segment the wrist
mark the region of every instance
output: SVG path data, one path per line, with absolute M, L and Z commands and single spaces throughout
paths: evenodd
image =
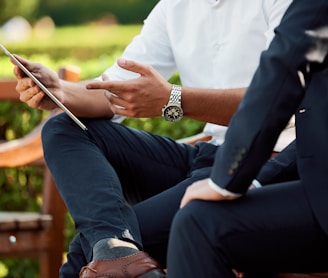
M 182 87 L 179 85 L 173 84 L 172 86 L 168 103 L 162 109 L 162 115 L 164 119 L 171 122 L 175 122 L 181 120 L 183 116 L 183 111 L 181 101 L 182 103 Z

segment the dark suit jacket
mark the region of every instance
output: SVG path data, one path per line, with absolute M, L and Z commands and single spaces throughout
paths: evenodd
M 225 189 L 237 193 L 245 193 L 261 167 L 270 156 L 278 136 L 294 113 L 296 120 L 296 146 L 290 154 L 296 161 L 300 178 L 314 213 L 324 230 L 328 235 L 328 100 L 328 72 L 326 63 L 309 62 L 306 55 L 315 45 L 315 41 L 304 32 L 308 30 L 316 30 L 323 26 L 328 26 L 328 0 L 294 0 L 276 31 L 276 35 L 268 50 L 262 53 L 260 63 L 249 88 L 229 126 L 225 141 L 217 152 L 211 178 L 216 184 Z M 302 85 L 299 72 L 302 72 L 305 80 L 305 86 Z
M 299 180 L 299 176 L 297 167 L 297 163 L 296 156 L 297 156 L 296 149 L 296 141 L 291 142 L 286 148 L 276 155 L 262 166 L 259 173 L 255 178 L 260 182 L 262 186 L 283 182 L 295 180 Z

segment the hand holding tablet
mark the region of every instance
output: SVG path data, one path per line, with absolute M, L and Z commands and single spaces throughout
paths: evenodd
M 35 84 L 53 101 L 58 105 L 58 107 L 62 109 L 74 122 L 84 130 L 87 130 L 87 128 L 71 111 L 58 100 L 56 96 L 51 93 L 31 72 L 12 54 L 1 44 L 0 43 L 0 48 L 6 55 L 10 57 L 10 58 L 27 76 L 32 79 Z

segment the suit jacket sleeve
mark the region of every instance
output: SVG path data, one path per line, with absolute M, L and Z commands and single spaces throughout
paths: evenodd
M 305 56 L 314 45 L 313 40 L 305 34 L 305 30 L 314 30 L 328 24 L 328 1 L 324 0 L 299 0 L 292 3 L 276 30 L 276 35 L 266 52 L 262 53 L 259 66 L 247 91 L 236 113 L 230 122 L 225 141 L 216 153 L 214 165 L 211 175 L 211 180 L 220 187 L 234 193 L 244 193 L 258 173 L 260 168 L 269 157 L 280 133 L 296 110 L 304 95 L 305 90 L 298 74 L 302 72 L 306 82 L 307 78 L 307 69 L 309 63 Z
M 296 141 L 294 141 L 291 143 L 279 153 L 274 157 L 266 162 L 261 168 L 259 173 L 256 178 L 261 184 L 261 185 L 265 185 L 287 181 L 299 179 L 298 171 L 297 167 L 296 150 Z

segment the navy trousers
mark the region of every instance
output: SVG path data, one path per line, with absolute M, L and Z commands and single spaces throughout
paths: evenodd
M 165 267 L 168 235 L 173 217 L 179 207 L 180 200 L 187 186 L 195 181 L 209 176 L 210 170 L 217 147 L 208 143 L 201 143 L 194 146 L 177 143 L 173 140 L 145 132 L 132 129 L 105 119 L 82 119 L 88 128 L 87 133 L 78 127 L 66 114 L 60 114 L 47 122 L 42 131 L 42 137 L 45 159 L 53 176 L 59 191 L 75 223 L 77 234 L 70 246 L 66 262 L 61 269 L 61 277 L 77 277 L 81 268 L 92 259 L 92 248 L 97 241 L 104 238 L 118 238 L 131 241 L 149 253 Z
M 299 34 L 303 34 L 307 31 L 328 26 L 328 0 L 294 0 L 276 31 L 276 36 L 270 47 L 262 56 L 260 65 L 245 96 L 241 110 L 245 107 L 253 107 L 248 104 L 260 94 L 278 93 L 287 96 L 300 89 L 300 82 L 294 82 L 293 77 L 297 76 L 295 69 L 305 66 L 310 78 L 305 78 L 305 102 L 300 105 L 299 115 L 303 110 L 314 110 L 315 117 L 305 113 L 302 119 L 296 112 L 297 156 L 297 165 L 300 176 L 299 180 L 269 184 L 261 188 L 250 190 L 242 197 L 233 201 L 209 202 L 198 200 L 192 201 L 176 213 L 171 229 L 168 252 L 168 278 L 189 277 L 224 278 L 235 277 L 233 269 L 250 274 L 258 273 L 255 277 L 270 277 L 264 272 L 328 272 L 328 236 L 323 224 L 327 210 L 327 190 L 327 180 L 316 174 L 316 168 L 327 169 L 325 158 L 312 165 L 303 162 L 326 148 L 327 120 L 323 111 L 328 108 L 323 106 L 327 103 L 327 92 L 326 88 L 327 74 L 321 70 L 327 68 L 327 55 L 324 47 L 317 48 L 318 52 L 326 58 L 323 64 L 310 64 L 303 53 L 308 53 L 309 45 L 306 40 L 301 40 Z M 227 150 L 225 160 L 214 169 L 210 176 L 221 172 L 224 189 L 230 183 L 243 182 L 242 178 L 252 179 L 245 174 L 249 161 L 257 163 L 261 156 L 256 157 L 252 151 L 247 150 L 245 155 L 254 158 L 240 162 L 242 166 L 231 175 L 226 183 L 222 169 L 229 169 L 223 162 L 236 160 Z M 238 131 L 234 129 L 237 125 L 232 120 L 227 141 L 228 147 L 245 144 L 242 140 L 238 140 Z M 280 61 L 285 54 L 296 50 L 300 53 L 292 53 L 300 59 Z M 253 150 L 262 146 L 262 150 L 267 150 L 263 146 L 266 142 L 253 139 L 257 142 L 248 147 Z M 247 118 L 245 122 L 256 115 L 255 109 L 242 115 Z M 311 128 L 312 124 L 319 132 L 315 134 L 317 141 L 311 139 Z M 279 110 L 270 112 L 281 117 L 283 109 L 291 109 L 279 106 Z M 309 192 L 319 193 L 316 202 Z M 272 119 L 267 119 L 268 123 L 274 126 Z M 315 207 L 316 203 L 321 207 L 321 211 Z M 316 121 L 324 124 L 319 128 Z M 318 73 L 310 75 L 314 69 Z M 265 135 L 268 129 L 262 128 Z M 310 105 L 308 100 L 314 101 Z M 235 114 L 240 117 L 239 111 Z M 250 132 L 254 132 L 250 126 Z
M 276 272 L 328 272 L 327 256 L 328 244 L 328 238 L 320 228 L 314 217 L 299 181 L 291 181 L 286 183 L 268 185 L 261 188 L 248 191 L 246 195 L 240 199 L 233 201 L 215 202 L 193 201 L 188 204 L 176 214 L 172 225 L 168 251 L 168 277 L 177 278 L 181 277 L 234 278 L 233 269 L 246 273 L 247 277 L 274 277 L 267 271 L 272 271 L 272 275 Z

